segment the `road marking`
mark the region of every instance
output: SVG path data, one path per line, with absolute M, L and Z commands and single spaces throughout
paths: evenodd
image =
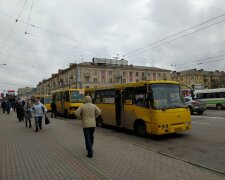
M 210 123 L 206 123 L 198 122 L 194 121 L 194 123 L 192 120 L 192 123 L 201 124 L 210 126 Z
M 224 119 L 225 121 L 225 118 L 220 117 L 216 117 L 204 116 L 190 116 L 193 118 L 200 118 L 198 117 L 202 118 L 215 119 Z

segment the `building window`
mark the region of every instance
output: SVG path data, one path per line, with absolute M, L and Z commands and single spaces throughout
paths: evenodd
M 131 77 L 133 74 L 132 72 L 129 73 Z
M 112 71 L 109 71 L 109 75 L 112 75 Z
M 160 78 L 161 77 L 161 73 L 158 73 L 158 77 Z
M 137 80 L 136 78 L 136 82 L 139 82 L 138 78 Z
M 137 71 L 136 74 L 137 77 L 139 75 Z
M 123 75 L 124 76 L 126 76 L 126 72 L 124 70 Z
M 119 71 L 116 71 L 116 75 L 119 75 Z
M 94 78 L 94 82 L 97 82 L 97 78 Z
M 144 76 L 144 72 L 142 72 L 142 76 Z
M 112 83 L 112 79 L 110 77 L 109 82 L 110 83 Z
M 89 83 L 89 79 L 91 78 L 85 78 L 85 82 L 88 83 Z
M 89 87 L 90 86 L 86 86 L 87 90 Z
M 148 73 L 149 78 L 150 77 L 150 73 Z
M 126 79 L 123 79 L 123 83 L 126 83 Z
M 94 70 L 94 74 L 97 74 L 97 70 Z

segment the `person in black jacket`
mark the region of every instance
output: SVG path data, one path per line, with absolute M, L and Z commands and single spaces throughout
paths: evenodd
M 57 115 L 57 111 L 56 104 L 54 101 L 51 103 L 51 118 L 52 118 L 54 114 L 55 119 Z
M 22 103 L 23 102 L 19 103 L 16 110 L 17 114 L 17 118 L 19 119 L 19 122 L 24 121 L 24 107 Z

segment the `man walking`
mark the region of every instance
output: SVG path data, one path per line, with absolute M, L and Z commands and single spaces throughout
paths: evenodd
M 35 121 L 36 131 L 34 132 L 38 132 L 38 126 L 41 130 L 42 128 L 42 118 L 47 112 L 47 108 L 40 102 L 40 98 L 38 98 L 40 97 L 36 98 L 35 103 L 32 107 L 31 110 L 31 112 L 33 112 Z
M 56 119 L 57 111 L 56 104 L 54 100 L 53 100 L 51 104 L 51 119 L 53 116 L 53 114 Z
M 92 158 L 93 156 L 93 149 L 92 149 L 94 141 L 94 133 L 96 125 L 96 119 L 100 114 L 101 116 L 101 111 L 96 105 L 92 104 L 92 100 L 90 96 L 86 96 L 84 100 L 84 104 L 79 107 L 75 112 L 76 117 L 77 117 L 82 120 L 82 124 L 84 133 L 86 148 L 88 152 L 87 157 Z

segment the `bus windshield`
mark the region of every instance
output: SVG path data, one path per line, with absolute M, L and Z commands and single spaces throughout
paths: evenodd
M 50 97 L 45 97 L 44 100 L 44 104 L 51 104 L 52 100 L 52 98 Z
M 70 102 L 73 103 L 82 103 L 84 98 L 84 94 L 82 94 L 78 91 L 71 91 L 70 94 Z
M 150 89 L 152 89 L 153 95 L 153 109 L 158 109 L 162 110 L 182 107 L 186 107 L 185 100 L 184 100 L 180 86 L 181 85 L 175 84 L 152 84 L 151 86 L 150 84 Z

